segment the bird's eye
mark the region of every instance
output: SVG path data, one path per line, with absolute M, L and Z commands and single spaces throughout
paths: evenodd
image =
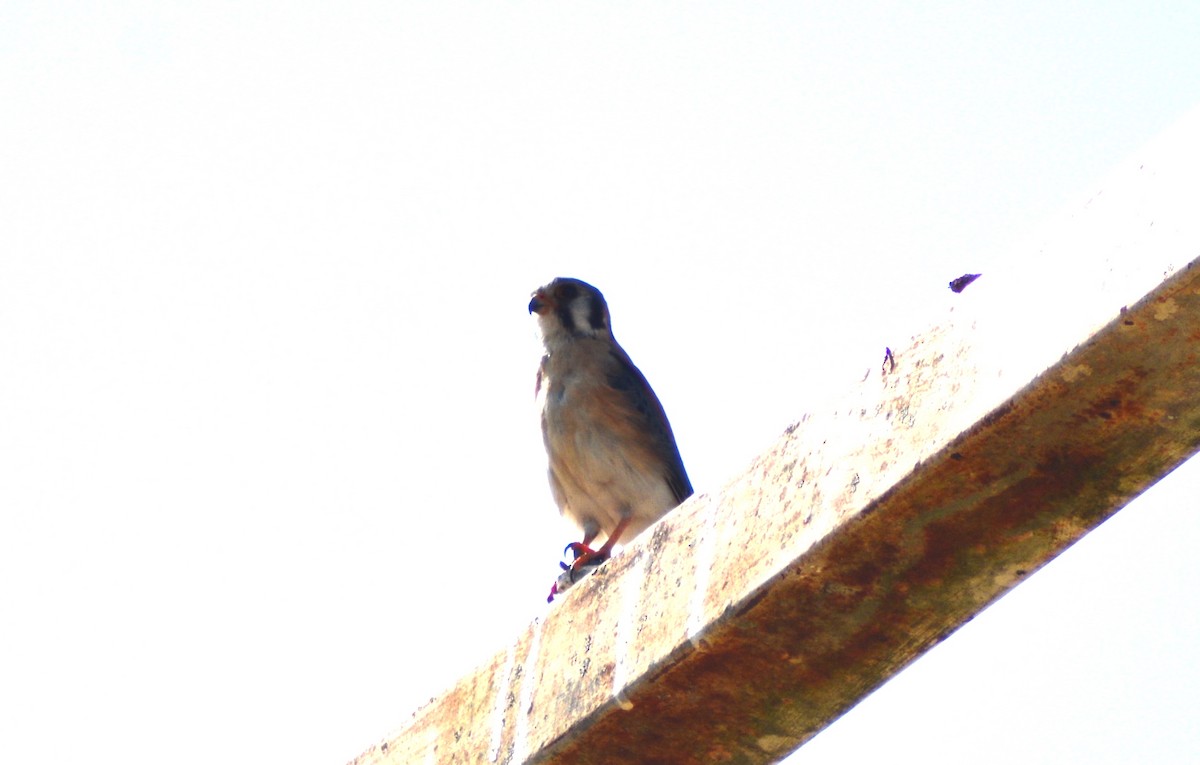
M 557 291 L 558 298 L 563 302 L 569 302 L 578 296 L 578 289 L 575 285 L 565 284 L 559 287 Z

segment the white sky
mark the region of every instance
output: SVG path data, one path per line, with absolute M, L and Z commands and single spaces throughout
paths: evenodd
M 1111 168 L 1200 101 L 1200 4 L 939 4 L 852 4 L 61 3 L 7 1 L 0 19 L 0 762 L 343 763 L 403 722 L 413 708 L 499 649 L 538 613 L 569 533 L 551 505 L 531 399 L 537 348 L 526 306 L 530 290 L 557 274 L 586 278 L 607 294 L 617 335 L 663 398 L 696 489 L 718 489 L 793 421 L 861 378 L 861 370 L 923 326 L 950 277 L 1003 269 L 1005 248 L 1088 190 Z M 1194 463 L 1179 471 L 804 747 L 795 762 L 1193 762 L 1200 758 L 1198 470 Z

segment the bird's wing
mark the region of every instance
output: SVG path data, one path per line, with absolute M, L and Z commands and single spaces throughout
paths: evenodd
M 693 490 L 680 456 L 674 436 L 663 407 L 642 373 L 620 348 L 612 348 L 606 371 L 608 387 L 616 392 L 630 416 L 636 420 L 640 430 L 647 434 L 650 440 L 650 446 L 663 465 L 663 476 L 677 500 L 681 502 L 692 494 Z

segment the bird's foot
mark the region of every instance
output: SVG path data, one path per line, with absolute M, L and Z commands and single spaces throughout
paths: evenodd
M 598 550 L 594 550 L 583 543 L 573 542 L 564 548 L 564 555 L 569 551 L 572 555 L 572 563 L 562 561 L 558 562 L 562 572 L 551 588 L 547 603 L 553 602 L 556 596 L 561 594 L 598 567 L 610 557 L 610 552 L 602 547 Z
M 571 552 L 573 556 L 573 562 L 569 565 L 560 562 L 562 569 L 577 572 L 586 567 L 595 567 L 607 560 L 610 556 L 610 551 L 605 547 L 595 550 L 580 542 L 572 542 L 565 547 L 564 553 Z

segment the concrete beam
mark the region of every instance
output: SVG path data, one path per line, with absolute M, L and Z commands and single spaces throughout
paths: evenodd
M 491 661 L 415 714 L 404 728 L 355 759 L 356 763 L 759 763 L 779 760 L 1200 449 L 1200 232 L 1200 155 L 1193 146 L 1200 124 L 1197 112 L 1121 168 L 1096 196 L 1020 247 L 1000 271 L 988 272 L 958 295 L 946 288 L 941 321 L 903 344 L 881 336 L 879 357 L 844 404 L 798 421 L 742 475 L 717 492 L 694 497 L 555 604 Z

